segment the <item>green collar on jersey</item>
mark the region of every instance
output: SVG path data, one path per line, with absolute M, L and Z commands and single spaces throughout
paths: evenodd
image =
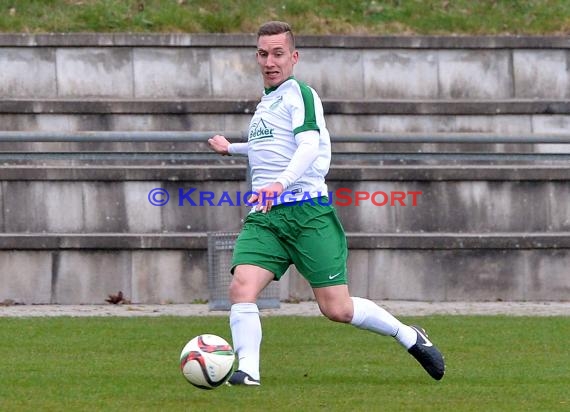
M 267 95 L 274 91 L 284 83 L 288 80 L 296 78 L 293 76 L 288 77 L 285 81 L 280 84 L 279 85 L 268 88 L 264 88 L 265 95 Z

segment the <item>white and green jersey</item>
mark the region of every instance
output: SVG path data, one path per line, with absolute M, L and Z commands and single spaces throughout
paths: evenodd
M 314 137 L 319 139 L 318 154 L 315 160 L 302 175 L 285 190 L 284 194 L 274 201 L 274 204 L 322 196 L 327 194 L 327 187 L 325 177 L 329 169 L 331 158 L 331 148 L 330 137 L 324 119 L 322 103 L 314 89 L 292 77 L 277 87 L 266 89 L 249 125 L 248 138 L 248 155 L 252 178 L 252 190 L 256 191 L 263 187 L 275 182 L 287 167 L 298 146 L 295 138 L 297 134 L 308 131 L 317 131 Z

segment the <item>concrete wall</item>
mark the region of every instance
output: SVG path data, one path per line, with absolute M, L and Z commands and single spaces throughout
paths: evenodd
M 0 226 L 3 233 L 138 233 L 177 233 L 238 230 L 248 209 L 243 199 L 249 188 L 242 182 L 198 181 L 183 180 L 174 182 L 158 181 L 35 181 L 4 181 L 1 186 L 0 205 Z M 470 180 L 454 181 L 383 181 L 379 172 L 377 180 L 329 180 L 332 204 L 336 207 L 347 231 L 358 233 L 431 233 L 448 232 L 457 233 L 570 232 L 570 186 L 567 180 L 555 181 L 534 181 L 508 180 L 506 176 L 499 181 Z M 168 191 L 171 200 L 162 207 L 152 205 L 148 198 L 151 191 L 158 188 Z M 356 201 L 355 192 L 371 193 L 376 203 L 369 200 Z M 390 194 L 402 192 L 402 202 Z M 205 192 L 211 192 L 213 196 L 212 206 L 207 200 L 211 195 Z M 230 196 L 224 200 L 221 195 L 225 192 Z M 416 193 L 414 202 L 411 192 Z
M 566 269 L 570 263 L 570 167 L 561 165 L 554 174 L 550 168 L 511 166 L 463 166 L 448 169 L 437 166 L 403 167 L 396 169 L 398 178 L 381 166 L 354 173 L 354 165 L 339 166 L 331 170 L 329 184 L 333 192 L 344 188 L 343 197 L 334 196 L 334 204 L 348 233 L 350 285 L 353 293 L 375 299 L 454 300 L 566 300 L 570 290 L 570 281 Z M 114 170 L 84 165 L 82 174 L 75 168 L 62 168 L 58 174 L 46 175 L 43 168 L 4 167 L 0 196 L 2 234 L 0 238 L 0 298 L 29 303 L 103 303 L 107 295 L 121 290 L 135 302 L 189 302 L 208 299 L 207 231 L 239 231 L 240 219 L 248 212 L 245 206 L 192 206 L 186 201 L 179 206 L 179 189 L 197 188 L 191 198 L 200 205 L 199 191 L 212 191 L 218 201 L 224 191 L 232 194 L 245 193 L 245 169 L 215 166 L 219 172 L 214 179 L 206 177 L 197 169 L 185 166 L 167 172 L 148 170 L 143 175 L 133 175 L 129 166 Z M 415 205 L 409 197 L 401 204 L 379 206 L 367 201 L 355 205 L 355 191 L 378 192 L 418 192 Z M 293 271 L 280 285 L 281 299 L 311 299 L 312 295 L 305 282 Z M 165 188 L 171 195 L 170 203 L 162 207 L 152 206 L 147 197 L 154 188 Z M 346 206 L 349 192 L 353 200 Z M 166 176 L 177 177 L 170 182 Z
M 323 98 L 333 134 L 363 131 L 394 133 L 404 131 L 433 132 L 563 133 L 570 123 L 568 59 L 570 43 L 566 37 L 326 37 L 300 36 L 298 40 L 301 56 L 295 75 L 313 86 Z M 6 130 L 244 130 L 262 90 L 254 56 L 255 37 L 250 35 L 22 35 L 0 34 L 0 93 L 4 99 L 0 104 L 0 121 Z
M 0 143 L 0 298 L 27 303 L 103 303 L 107 295 L 122 290 L 134 303 L 184 303 L 208 299 L 207 231 L 238 231 L 245 207 L 176 206 L 175 198 L 179 188 L 233 193 L 246 190 L 244 161 L 236 158 L 215 159 L 204 157 L 205 143 L 33 143 Z M 445 300 L 567 300 L 570 292 L 570 203 L 568 145 L 534 144 L 368 144 L 334 143 L 335 159 L 329 175 L 330 190 L 345 188 L 355 191 L 421 191 L 417 205 L 380 207 L 369 203 L 336 208 L 348 232 L 350 287 L 354 294 L 375 299 Z M 301 56 L 295 75 L 315 87 L 322 96 L 332 137 L 363 132 L 398 134 L 490 133 L 498 136 L 566 133 L 570 124 L 569 38 L 563 37 L 305 37 L 298 38 Z M 255 37 L 250 35 L 22 35 L 0 34 L 0 130 L 29 132 L 48 131 L 62 132 L 92 130 L 160 131 L 175 130 L 238 133 L 245 130 L 262 88 L 254 58 Z M 280 285 L 281 299 L 311 299 L 310 290 L 294 269 Z M 174 198 L 163 208 L 149 205 L 148 192 L 154 188 L 165 188 Z M 427 151 L 448 157 L 413 157 Z M 173 161 L 166 155 L 187 153 L 188 157 Z M 477 160 L 466 160 L 461 154 L 473 154 Z M 143 155 L 157 155 L 153 160 L 141 160 Z M 512 157 L 492 157 L 505 152 Z
M 513 99 L 564 99 L 570 97 L 570 83 L 567 69 L 570 43 L 567 38 L 543 38 L 537 49 L 536 38 L 468 38 L 435 37 L 428 38 L 399 37 L 389 38 L 332 36 L 328 38 L 300 37 L 298 43 L 301 58 L 296 68 L 297 76 L 313 85 L 325 99 Z M 0 35 L 0 93 L 6 98 L 85 98 L 155 99 L 190 98 L 257 99 L 262 91 L 255 60 L 255 37 L 248 35 L 209 36 L 179 35 L 160 35 L 132 36 L 128 39 L 96 34 L 57 36 L 33 35 Z
M 567 271 L 570 262 L 569 243 L 567 238 L 563 249 L 441 249 L 416 250 L 412 249 L 351 249 L 348 263 L 351 292 L 355 295 L 377 299 L 432 301 L 566 301 L 570 292 Z M 207 255 L 204 250 L 82 250 L 58 251 L 0 250 L 0 298 L 28 304 L 103 304 L 108 295 L 123 291 L 126 297 L 136 303 L 189 303 L 208 300 Z M 304 280 L 293 270 L 279 283 L 281 300 L 304 300 L 314 298 Z

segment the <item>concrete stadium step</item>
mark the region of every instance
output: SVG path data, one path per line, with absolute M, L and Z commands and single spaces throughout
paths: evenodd
M 131 166 L 142 164 L 154 167 L 161 165 L 168 167 L 190 165 L 243 165 L 246 161 L 243 156 L 221 157 L 211 151 L 207 144 L 207 139 L 218 132 L 214 131 L 0 131 L 0 159 L 4 165 L 35 165 L 56 166 L 71 161 L 74 166 L 92 165 Z M 570 133 L 529 134 L 519 133 L 513 134 L 464 132 L 460 133 L 440 132 L 390 133 L 369 132 L 337 133 L 332 135 L 333 166 L 357 164 L 372 166 L 377 165 L 450 164 L 522 164 L 564 164 L 570 160 Z M 233 142 L 245 142 L 245 132 L 235 131 L 222 132 Z
M 353 294 L 378 300 L 445 301 L 558 301 L 567 299 L 567 268 L 570 261 L 570 232 L 565 233 L 411 234 L 386 233 L 365 235 L 348 233 L 350 252 L 348 261 L 349 285 Z M 163 303 L 185 303 L 208 300 L 209 268 L 206 233 L 134 234 L 111 233 L 75 234 L 47 234 L 43 233 L 15 234 L 0 234 L 0 301 L 7 300 L 28 304 L 103 304 L 105 298 L 120 291 L 134 303 L 156 304 Z M 312 291 L 292 267 L 289 274 L 279 283 L 281 300 L 302 300 L 313 299 Z M 220 262 L 227 262 L 231 251 L 219 255 Z M 224 272 L 229 282 L 230 273 Z
M 259 99 L 187 98 L 156 98 L 152 99 L 87 98 L 52 98 L 30 99 L 7 98 L 0 100 L 0 113 L 9 114 L 146 114 L 241 114 L 251 115 L 255 109 Z M 535 114 L 570 114 L 570 99 L 530 98 L 498 99 L 360 99 L 341 99 L 323 98 L 323 107 L 326 114 L 344 114 L 348 115 L 375 114 L 424 115 L 464 115 Z
M 0 165 L 3 181 L 66 181 L 70 180 L 83 181 L 135 181 L 144 180 L 151 181 L 188 182 L 223 181 L 246 181 L 247 171 L 245 164 L 219 165 L 209 164 L 152 165 L 148 164 L 127 165 L 99 164 L 69 165 L 49 164 L 44 160 L 39 164 L 22 164 Z M 567 161 L 559 164 L 547 160 L 547 164 L 522 164 L 500 165 L 471 164 L 467 165 L 439 165 L 435 164 L 403 165 L 376 164 L 372 166 L 359 164 L 355 162 L 351 165 L 332 165 L 327 176 L 329 181 L 348 181 L 355 182 L 378 181 L 502 181 L 506 182 L 527 181 L 570 181 L 570 165 Z
M 398 233 L 369 233 L 347 232 L 348 248 L 361 250 L 372 249 L 420 249 L 439 250 L 472 249 L 512 249 L 516 250 L 533 249 L 570 249 L 570 231 L 564 232 L 519 232 L 455 233 L 446 232 Z M 0 233 L 0 250 L 143 250 L 147 249 L 158 250 L 206 250 L 208 245 L 208 232 L 148 233 L 100 233 Z

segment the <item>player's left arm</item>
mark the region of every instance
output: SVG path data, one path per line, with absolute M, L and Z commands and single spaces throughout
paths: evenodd
M 318 156 L 319 140 L 320 136 L 318 131 L 314 130 L 310 130 L 299 133 L 295 137 L 297 147 L 287 167 L 273 183 L 260 189 L 257 194 L 253 194 L 248 201 L 251 203 L 261 202 L 255 209 L 266 214 L 271 208 L 273 203 L 272 199 L 282 194 L 286 188 L 290 186 L 301 177 L 312 164 Z
M 297 147 L 286 169 L 281 173 L 276 182 L 281 183 L 285 190 L 300 178 L 314 162 L 319 155 L 320 139 L 320 131 L 317 121 L 317 109 L 316 105 L 321 103 L 315 97 L 312 90 L 304 84 L 299 84 L 299 88 L 296 89 L 297 93 L 292 93 L 290 99 L 287 99 L 289 104 L 288 106 L 291 117 L 291 125 Z
M 318 130 L 310 130 L 296 134 L 295 139 L 297 144 L 297 148 L 292 157 L 287 167 L 275 181 L 279 183 L 283 186 L 283 190 L 286 189 L 299 179 L 318 157 L 319 143 L 320 136 Z

